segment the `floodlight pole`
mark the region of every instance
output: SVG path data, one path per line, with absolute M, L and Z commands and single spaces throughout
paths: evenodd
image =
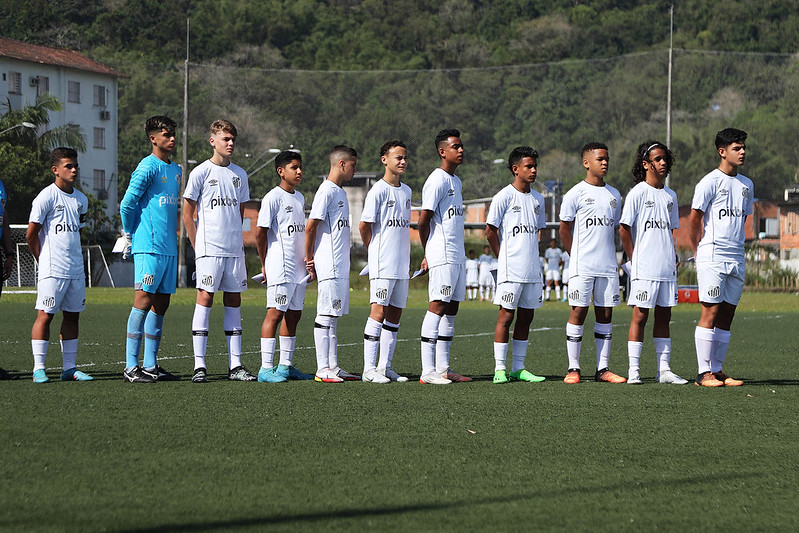
M 184 93 L 182 147 L 182 167 L 180 192 L 178 200 L 178 205 L 180 232 L 178 246 L 178 286 L 183 288 L 187 287 L 187 272 L 185 256 L 186 251 L 185 249 L 186 231 L 185 224 L 183 220 L 183 204 L 182 199 L 187 182 L 188 164 L 188 98 L 189 76 L 189 54 L 190 32 L 190 20 L 187 16 L 186 25 L 186 58 L 184 64 Z
M 666 146 L 671 148 L 671 107 L 672 85 L 673 46 L 673 2 L 670 7 L 670 39 L 668 65 L 667 105 L 666 114 Z M 665 186 L 669 187 L 670 179 L 670 172 L 665 178 Z

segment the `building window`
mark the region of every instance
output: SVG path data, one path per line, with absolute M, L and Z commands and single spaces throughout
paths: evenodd
M 778 218 L 761 218 L 760 221 L 760 226 L 759 230 L 760 234 L 760 238 L 779 237 L 779 222 Z
M 17 72 L 9 71 L 8 76 L 8 94 L 21 94 L 21 73 Z
M 43 76 L 38 76 L 37 91 L 37 96 L 41 96 L 49 93 L 49 77 Z
M 799 233 L 799 213 L 793 212 L 788 212 L 786 218 L 786 234 L 791 234 L 791 235 Z
M 105 149 L 105 128 L 94 127 L 94 139 L 93 148 Z
M 104 86 L 100 85 L 94 85 L 94 92 L 93 105 L 95 106 L 106 107 L 106 90 Z
M 105 191 L 105 170 L 99 169 L 94 169 L 93 173 L 94 177 L 94 181 L 93 188 L 96 191 Z
M 73 103 L 80 103 L 80 82 L 72 81 L 68 81 L 68 102 Z

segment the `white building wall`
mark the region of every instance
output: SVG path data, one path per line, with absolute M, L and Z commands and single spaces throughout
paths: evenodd
M 118 129 L 118 85 L 116 77 L 91 72 L 35 63 L 0 57 L 0 98 L 9 100 L 13 109 L 20 109 L 25 106 L 34 104 L 40 87 L 31 83 L 32 79 L 48 78 L 49 92 L 62 103 L 62 111 L 50 113 L 48 130 L 71 122 L 78 124 L 86 138 L 87 149 L 79 155 L 81 189 L 86 193 L 104 199 L 107 205 L 106 214 L 111 217 L 118 213 L 117 183 Z M 68 102 L 69 81 L 80 83 L 80 102 Z M 11 72 L 20 72 L 21 94 L 9 93 Z M 105 94 L 105 105 L 94 105 L 94 85 L 103 87 Z M 95 147 L 95 128 L 103 128 L 105 148 Z M 95 170 L 105 171 L 105 180 L 103 192 L 95 181 Z

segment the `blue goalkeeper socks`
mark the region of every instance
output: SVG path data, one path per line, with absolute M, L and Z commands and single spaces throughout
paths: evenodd
M 164 317 L 151 311 L 147 313 L 144 325 L 144 356 L 143 367 L 146 369 L 151 369 L 157 366 L 157 355 L 160 345 L 163 321 Z
M 131 368 L 138 365 L 138 360 L 144 326 L 145 317 L 147 312 L 134 307 L 131 310 L 127 324 L 126 353 L 126 368 Z

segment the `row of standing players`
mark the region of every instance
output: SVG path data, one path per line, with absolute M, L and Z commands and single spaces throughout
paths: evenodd
M 357 379 L 378 384 L 408 381 L 391 367 L 401 315 L 407 299 L 410 264 L 410 188 L 400 181 L 409 161 L 402 141 L 387 141 L 379 153 L 386 172 L 368 193 L 358 230 L 368 251 L 371 310 L 364 329 L 364 368 L 361 376 L 343 370 L 338 363 L 337 321 L 349 308 L 350 236 L 349 208 L 342 184 L 354 176 L 358 157 L 354 149 L 339 144 L 329 153 L 330 171 L 315 195 L 307 223 L 304 216 L 304 197 L 295 189 L 302 179 L 302 159 L 298 152 L 286 151 L 274 158 L 280 184 L 264 197 L 258 217 L 256 240 L 267 298 L 267 312 L 261 328 L 261 366 L 256 377 L 241 364 L 241 293 L 247 286 L 241 227 L 244 202 L 250 199 L 246 172 L 230 161 L 237 135 L 235 125 L 221 119 L 210 127 L 211 158 L 191 171 L 183 198 L 178 197 L 181 169 L 169 158 L 175 148 L 175 123 L 166 116 L 148 118 L 145 129 L 153 151 L 135 170 L 120 208 L 128 253 L 134 256 L 136 294 L 127 325 L 125 380 L 136 384 L 178 379 L 157 364 L 163 319 L 176 285 L 176 227 L 178 203 L 184 201 L 183 217 L 196 257 L 197 301 L 192 323 L 195 383 L 207 382 L 205 358 L 213 294 L 223 291 L 224 327 L 229 351 L 229 380 L 275 382 L 298 379 L 331 383 Z M 597 382 L 641 383 L 639 365 L 645 324 L 650 310 L 655 309 L 654 341 L 658 364 L 656 380 L 662 383 L 687 383 L 670 370 L 669 317 L 677 296 L 672 231 L 679 223 L 675 193 L 663 185 L 673 161 L 668 147 L 654 140 L 640 145 L 632 171 L 636 185 L 629 193 L 623 212 L 620 193 L 604 181 L 609 163 L 607 146 L 588 142 L 580 153 L 587 177 L 564 196 L 560 214 L 560 237 L 571 258 L 568 298 L 571 310 L 566 332 L 569 367 L 564 383 L 579 383 L 583 324 L 593 301 L 596 318 Z M 695 336 L 699 372 L 695 383 L 713 387 L 742 385 L 721 370 L 729 342 L 729 329 L 743 284 L 743 222 L 751 212 L 752 182 L 737 172 L 745 153 L 746 133 L 732 128 L 720 131 L 715 141 L 721 164 L 697 184 L 689 220 L 703 308 Z M 543 196 L 530 187 L 536 180 L 538 153 L 530 147 L 516 147 L 507 158 L 512 182 L 493 197 L 484 232 L 497 261 L 495 303 L 499 307 L 494 339 L 495 383 L 544 381 L 525 368 L 530 323 L 544 299 L 537 252 L 540 232 L 546 227 Z M 421 325 L 421 383 L 440 384 L 472 381 L 450 368 L 450 351 L 459 304 L 466 296 L 462 184 L 455 171 L 463 163 L 464 147 L 457 129 L 440 130 L 434 141 L 441 162 L 424 183 L 418 229 L 425 254 L 418 271 L 428 274 L 429 307 Z M 85 196 L 71 187 L 77 173 L 77 155 L 53 152 L 54 183 L 35 200 L 26 237 L 40 265 L 37 319 L 32 332 L 35 382 L 47 382 L 44 366 L 51 319 L 58 310 L 65 312 L 60 336 L 64 363 L 61 380 L 92 380 L 75 366 L 78 315 L 85 304 L 85 288 L 61 268 L 66 260 L 68 272 L 82 270 L 79 235 L 86 214 Z M 632 319 L 628 340 L 629 371 L 627 379 L 609 371 L 612 308 L 620 302 L 615 246 L 616 227 L 630 261 Z M 305 286 L 318 279 L 318 304 L 313 328 L 318 370 L 312 375 L 301 372 L 293 364 L 297 325 L 304 306 Z M 510 372 L 505 365 L 509 346 L 513 357 Z M 138 362 L 143 343 L 143 364 Z

